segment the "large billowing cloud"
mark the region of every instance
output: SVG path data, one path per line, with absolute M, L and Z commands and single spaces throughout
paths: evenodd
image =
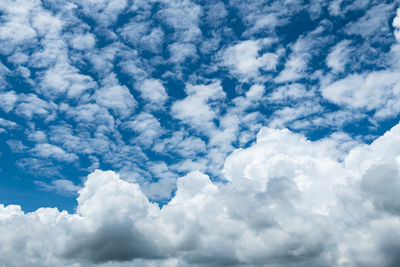
M 226 159 L 224 167 L 225 182 L 212 182 L 208 176 L 196 170 L 177 180 L 177 189 L 173 198 L 162 207 L 148 199 L 139 185 L 122 180 L 116 172 L 97 170 L 90 174 L 79 192 L 78 205 L 75 213 L 60 212 L 54 208 L 41 208 L 31 213 L 24 213 L 19 206 L 0 206 L 0 262 L 6 266 L 88 266 L 92 264 L 154 266 L 223 266 L 228 265 L 277 266 L 397 266 L 400 262 L 399 254 L 400 222 L 400 146 L 400 124 L 369 145 L 360 145 L 355 147 L 340 161 L 341 142 L 334 138 L 327 138 L 312 142 L 300 135 L 286 130 L 263 128 L 258 135 L 257 142 L 248 148 L 237 150 Z

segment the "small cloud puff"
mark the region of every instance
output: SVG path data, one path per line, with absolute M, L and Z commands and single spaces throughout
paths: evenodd
M 397 9 L 396 17 L 394 19 L 392 24 L 395 29 L 394 34 L 397 41 L 400 42 L 400 8 Z
M 274 70 L 277 65 L 280 52 L 275 53 L 267 52 L 260 54 L 260 52 L 271 44 L 274 41 L 270 39 L 261 39 L 257 40 L 249 40 L 241 42 L 233 46 L 227 48 L 223 54 L 222 59 L 222 64 L 230 69 L 232 73 L 246 80 L 249 78 L 254 78 L 260 75 L 259 70 L 270 71 Z

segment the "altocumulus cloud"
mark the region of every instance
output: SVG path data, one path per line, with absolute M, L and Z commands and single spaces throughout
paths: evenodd
M 357 145 L 339 161 L 341 141 L 330 137 L 313 142 L 300 135 L 285 129 L 262 128 L 257 137 L 257 142 L 248 148 L 236 150 L 226 159 L 223 170 L 226 181 L 213 183 L 208 176 L 198 171 L 193 171 L 177 180 L 177 189 L 173 198 L 162 207 L 148 199 L 139 185 L 122 180 L 114 171 L 97 170 L 91 173 L 79 191 L 77 210 L 72 214 L 52 208 L 41 208 L 33 212 L 25 213 L 16 205 L 0 206 L 0 259 L 5 266 L 89 266 L 93 264 L 103 264 L 107 266 L 131 265 L 140 266 L 222 266 L 227 265 L 250 266 L 399 266 L 400 214 L 400 123 L 369 145 Z
M 0 204 L 0 266 L 229 266 L 314 267 L 327 266 L 352 267 L 400 267 L 400 0 L 372 1 L 322 0 L 292 1 L 256 0 L 151 0 L 0 0 Z

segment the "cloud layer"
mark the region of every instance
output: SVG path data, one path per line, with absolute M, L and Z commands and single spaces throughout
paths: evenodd
M 396 125 L 400 119 L 400 0 L 342 1 L 205 0 L 2 0 L 0 9 L 0 204 L 0 266 L 270 266 L 400 266 L 399 250 L 399 202 L 400 126 Z
M 212 182 L 206 174 L 195 171 L 177 180 L 177 189 L 173 198 L 161 208 L 147 198 L 139 185 L 122 180 L 115 172 L 97 170 L 90 174 L 79 192 L 78 205 L 75 213 L 60 212 L 54 208 L 41 208 L 34 212 L 24 213 L 18 205 L 0 206 L 0 257 L 6 266 L 52 266 L 56 265 L 87 266 L 93 264 L 121 265 L 128 263 L 140 266 L 221 266 L 225 265 L 274 266 L 397 266 L 400 260 L 398 256 L 400 224 L 400 200 L 398 194 L 400 187 L 400 125 L 397 125 L 371 144 L 355 146 L 341 161 L 337 157 L 341 142 L 330 137 L 313 143 L 302 136 L 283 129 L 262 128 L 257 137 L 257 142 L 248 148 L 237 150 L 226 159 L 223 170 L 226 182 Z

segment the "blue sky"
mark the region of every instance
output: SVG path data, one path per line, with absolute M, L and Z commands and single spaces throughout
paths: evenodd
M 54 238 L 38 247 L 56 246 L 49 254 L 38 253 L 30 259 L 4 258 L 4 264 L 11 265 L 97 264 L 151 266 L 231 265 L 306 266 L 398 266 L 400 259 L 391 253 L 399 246 L 378 236 L 399 227 L 399 197 L 390 189 L 399 187 L 400 153 L 398 149 L 400 109 L 400 1 L 292 0 L 279 1 L 101 0 L 3 0 L 0 10 L 0 233 L 7 230 L 15 220 L 39 233 L 27 233 L 24 238 L 39 240 L 40 234 L 49 233 Z M 154 236 L 144 225 L 148 220 L 158 229 L 182 229 Z M 12 236 L 0 249 L 0 255 L 13 251 L 18 235 Z M 352 238 L 372 245 L 349 249 L 348 243 Z M 346 217 L 344 228 L 335 225 L 330 232 L 321 228 L 325 224 L 334 224 Z M 214 240 L 227 240 L 237 245 L 225 249 L 224 241 L 210 246 Z M 215 216 L 208 220 L 215 228 L 202 221 L 205 212 Z M 31 253 L 37 249 L 28 246 L 17 253 Z M 241 230 L 248 235 L 235 238 L 230 234 Z M 356 219 L 350 215 L 357 206 L 362 207 Z M 224 222 L 232 228 L 232 233 L 222 230 Z M 96 252 L 97 242 L 109 244 Z M 83 237 L 77 241 L 78 230 L 74 227 L 82 228 Z M 260 250 L 250 250 L 247 244 L 255 244 Z M 305 237 L 312 234 L 311 242 L 304 244 Z M 363 236 L 360 229 L 370 231 L 371 235 Z M 114 213 L 116 221 L 105 218 Z M 362 258 L 366 255 L 376 255 L 374 259 Z M 181 225 L 178 221 L 179 215 L 185 217 Z M 204 235 L 195 233 L 198 225 Z M 247 210 L 253 210 L 260 215 L 248 214 Z M 346 233 L 333 238 L 339 232 Z

